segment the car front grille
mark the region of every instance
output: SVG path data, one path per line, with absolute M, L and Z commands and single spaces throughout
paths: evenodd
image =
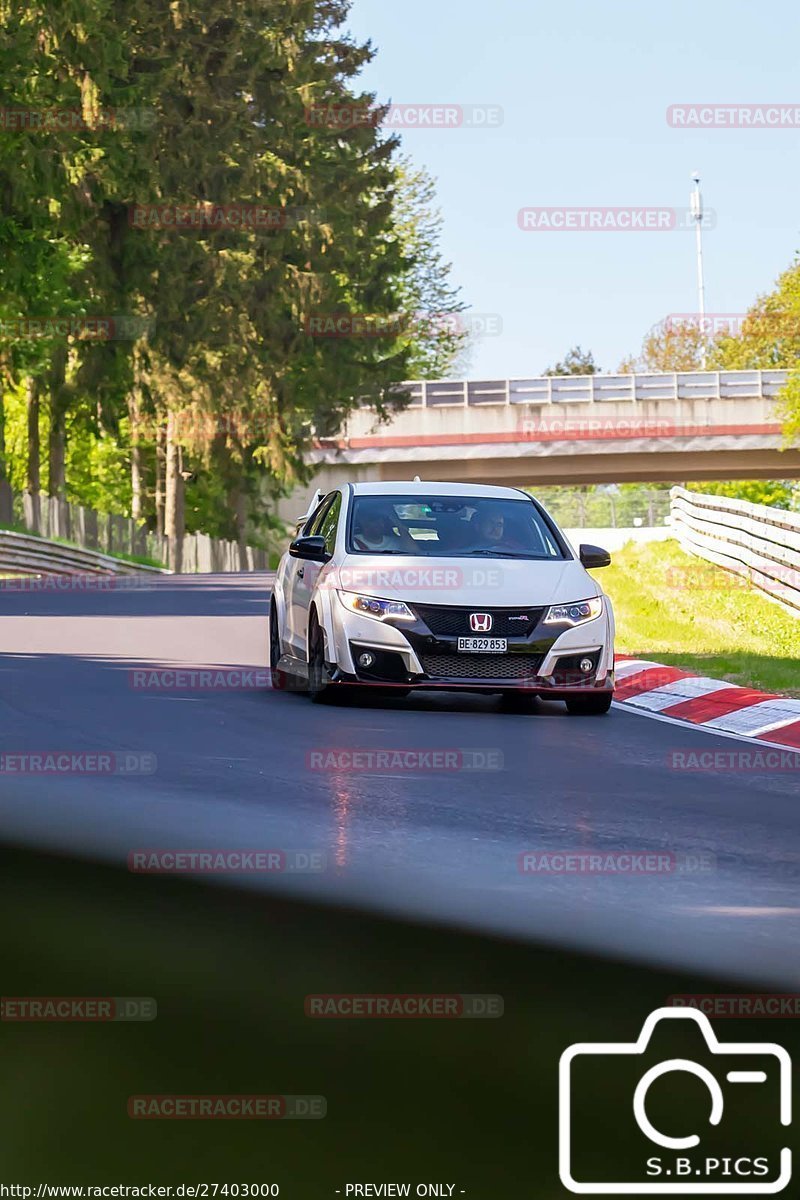
M 497 637 L 525 637 L 537 626 L 544 613 L 544 608 L 491 608 L 439 606 L 412 604 L 411 606 L 418 616 L 435 635 L 447 637 L 467 636 L 476 632 L 470 626 L 469 620 L 470 614 L 479 612 L 491 614 L 492 619 L 491 631 L 478 631 Z
M 434 679 L 447 679 L 455 681 L 478 680 L 517 680 L 534 679 L 543 660 L 542 655 L 518 654 L 495 654 L 466 653 L 462 654 L 421 654 L 421 661 L 425 674 Z

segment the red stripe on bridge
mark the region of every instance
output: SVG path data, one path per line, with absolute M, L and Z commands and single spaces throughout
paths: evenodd
M 678 426 L 665 430 L 643 428 L 639 431 L 632 429 L 568 430 L 545 430 L 532 435 L 521 430 L 498 433 L 462 433 L 379 437 L 359 437 L 348 439 L 324 439 L 315 443 L 316 448 L 333 449 L 404 448 L 429 446 L 537 443 L 559 441 L 581 441 L 651 439 L 682 437 L 743 436 L 755 434 L 766 435 L 782 433 L 778 423 L 759 425 Z

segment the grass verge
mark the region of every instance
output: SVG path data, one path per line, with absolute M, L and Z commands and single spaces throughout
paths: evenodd
M 648 658 L 739 685 L 800 698 L 800 618 L 790 614 L 740 578 L 684 552 L 675 540 L 642 544 L 629 543 L 612 557 L 612 565 L 596 576 L 614 604 L 617 628 L 617 652 Z

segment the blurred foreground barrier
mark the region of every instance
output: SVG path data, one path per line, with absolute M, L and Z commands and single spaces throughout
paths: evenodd
M 800 514 L 735 499 L 687 491 L 679 486 L 671 489 L 671 524 L 683 549 L 742 577 L 800 615 Z
M 21 918 L 0 923 L 4 1003 L 0 1019 L 0 1120 L 3 1132 L 3 1181 L 37 1181 L 63 1185 L 196 1185 L 199 1199 L 278 1196 L 283 1200 L 387 1194 L 477 1200 L 527 1196 L 560 1200 L 568 1194 L 558 1182 L 559 1057 L 574 1042 L 632 1043 L 648 1014 L 663 1006 L 695 1007 L 711 1015 L 720 1041 L 778 1043 L 797 1059 L 800 1051 L 797 993 L 780 992 L 763 973 L 755 943 L 740 932 L 742 984 L 707 974 L 610 959 L 556 944 L 538 945 L 466 929 L 345 909 L 332 891 L 328 902 L 249 885 L 246 889 L 154 874 L 0 847 L 0 876 L 6 909 Z M 635 1180 L 647 1191 L 645 1144 L 630 1109 L 643 1060 L 588 1055 L 572 1066 L 571 1109 L 576 1175 L 604 1181 Z M 702 1132 L 701 1152 L 718 1159 L 753 1144 L 773 1161 L 789 1134 L 779 1125 L 771 1080 L 749 1103 L 727 1101 L 720 1126 L 709 1126 L 707 1088 L 675 1084 L 652 1099 L 660 1128 Z M 317 994 L 345 1009 L 350 1000 L 408 1004 L 421 996 L 503 1002 L 479 1020 L 430 1014 L 313 1019 Z M 659 1032 L 658 1052 L 715 1065 L 696 1030 Z M 698 948 L 681 946 L 653 911 L 645 918 L 665 959 L 699 960 Z M 390 1193 L 356 1191 L 350 1180 L 387 1180 L 405 1181 Z M 294 1119 L 264 1119 L 256 1104 L 295 1104 Z M 86 1003 L 112 1005 L 106 1020 L 87 1019 Z M 79 1011 L 64 1018 L 65 999 Z M 208 1119 L 190 1119 L 206 1104 Z M 574 886 L 562 877 L 565 900 Z M 418 1181 L 442 1181 L 435 1191 Z

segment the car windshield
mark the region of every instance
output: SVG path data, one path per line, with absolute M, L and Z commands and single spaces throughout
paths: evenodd
M 348 552 L 358 553 L 448 557 L 500 557 L 530 559 L 561 559 L 565 556 L 554 534 L 534 503 L 528 500 L 469 496 L 370 496 L 355 497 L 348 534 Z

